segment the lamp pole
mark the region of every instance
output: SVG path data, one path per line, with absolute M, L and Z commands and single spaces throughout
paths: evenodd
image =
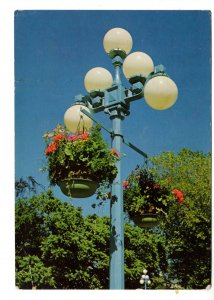
M 112 142 L 112 147 L 121 154 L 123 142 L 145 157 L 147 155 L 132 144 L 125 141 L 122 130 L 122 122 L 127 115 L 129 115 L 130 103 L 133 101 L 144 98 L 152 108 L 162 110 L 171 107 L 176 101 L 178 92 L 177 87 L 173 81 L 166 74 L 165 69 L 162 65 L 155 67 L 151 58 L 146 54 L 142 52 L 135 52 L 127 56 L 132 47 L 132 37 L 127 31 L 121 28 L 115 28 L 108 31 L 105 36 L 103 42 L 105 50 L 111 59 L 115 69 L 115 78 L 113 79 L 110 72 L 103 68 L 97 67 L 90 70 L 86 75 L 84 81 L 85 87 L 88 92 L 87 96 L 79 95 L 75 97 L 75 103 L 65 112 L 64 119 L 65 126 L 71 131 L 75 132 L 78 124 L 79 127 L 82 119 L 85 128 L 92 126 L 92 120 L 97 121 L 92 114 L 103 111 L 108 114 L 112 122 L 112 130 L 106 130 L 111 134 Z M 118 172 L 116 177 L 112 184 L 112 188 L 110 210 L 110 277 L 110 289 L 124 289 L 124 226 L 123 203 L 123 193 L 121 173 L 121 161 L 119 160 L 116 164 Z M 132 86 L 128 89 L 122 85 L 120 76 L 121 69 Z
M 124 235 L 123 212 L 123 194 L 121 172 L 121 161 L 119 160 L 116 164 L 118 172 L 116 177 L 114 180 L 112 185 L 110 209 L 110 285 L 111 289 L 124 288 Z M 113 129 L 114 133 L 112 137 L 112 145 L 114 149 L 121 153 L 122 141 L 122 121 L 120 116 L 116 116 L 112 119 Z
M 124 289 L 124 236 L 123 197 L 123 193 L 121 173 L 121 159 L 116 164 L 118 172 L 116 177 L 113 182 L 112 187 L 112 191 L 110 209 L 110 289 Z M 120 153 L 122 152 L 122 144 L 123 140 L 122 127 L 122 121 L 125 117 L 125 113 L 121 111 L 119 103 L 116 103 L 115 107 L 111 110 L 110 117 L 112 120 L 112 147 Z M 115 70 L 115 75 L 114 84 L 118 87 L 118 91 L 121 95 L 123 93 L 123 89 L 120 78 L 120 70 L 122 63 L 121 57 L 116 57 L 114 64 Z M 119 98 L 116 102 L 121 101 Z

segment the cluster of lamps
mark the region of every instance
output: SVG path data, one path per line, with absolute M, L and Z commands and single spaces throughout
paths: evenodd
M 64 118 L 65 126 L 72 132 L 85 129 L 88 130 L 96 120 L 92 114 L 104 111 L 112 121 L 112 128 L 110 132 L 112 140 L 112 147 L 121 153 L 124 140 L 122 128 L 122 122 L 129 113 L 131 102 L 144 98 L 147 104 L 151 107 L 158 110 L 164 110 L 173 106 L 176 101 L 178 94 L 178 90 L 176 85 L 173 80 L 169 78 L 163 65 L 155 66 L 150 56 L 146 53 L 137 51 L 130 54 L 133 42 L 130 33 L 122 28 L 113 28 L 105 34 L 103 42 L 104 49 L 110 58 L 115 69 L 115 74 L 114 79 L 109 71 L 101 67 L 95 67 L 87 72 L 84 79 L 84 84 L 88 95 L 77 95 L 74 100 L 74 104 L 65 111 Z M 112 185 L 110 211 L 110 289 L 124 289 L 124 233 L 123 194 L 121 170 L 121 159 L 116 164 L 118 173 Z M 130 84 L 129 88 L 123 86 L 120 76 L 121 70 Z M 128 145 L 139 153 L 143 153 L 130 143 Z M 147 277 L 141 279 L 147 281 Z
M 108 31 L 104 37 L 103 45 L 106 52 L 115 64 L 120 63 L 116 61 L 115 57 L 120 57 L 123 62 L 121 62 L 123 73 L 124 75 L 133 86 L 133 90 L 141 90 L 141 98 L 143 97 L 148 105 L 157 110 L 164 110 L 173 106 L 176 101 L 178 94 L 178 90 L 176 85 L 173 80 L 169 78 L 165 71 L 165 69 L 162 65 L 155 67 L 152 58 L 146 53 L 137 51 L 129 54 L 133 44 L 131 35 L 125 29 L 119 28 L 115 28 Z M 91 98 L 94 99 L 98 95 L 103 95 L 105 90 L 113 86 L 117 78 L 114 81 L 110 72 L 104 68 L 100 67 L 95 67 L 88 71 L 85 76 L 84 81 L 85 88 Z M 93 120 L 81 112 L 82 105 L 81 101 L 76 100 L 76 105 L 72 105 L 65 113 L 64 118 L 65 125 L 70 131 L 75 132 L 80 118 L 84 119 L 84 126 L 87 130 L 92 126 Z M 84 104 L 84 109 L 90 113 L 96 112 L 93 106 L 90 102 Z
M 150 285 L 151 283 L 151 281 L 148 274 L 147 275 L 147 271 L 145 268 L 143 271 L 143 275 L 141 276 L 140 283 L 142 285 L 144 285 L 144 289 L 147 289 L 147 285 Z

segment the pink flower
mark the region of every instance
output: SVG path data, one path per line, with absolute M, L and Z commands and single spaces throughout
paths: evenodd
M 77 133 L 74 135 L 69 135 L 67 139 L 70 141 L 75 141 L 80 140 L 84 141 L 88 140 L 89 134 L 89 132 L 82 132 L 84 133 L 78 132 L 78 135 Z
M 70 141 L 74 141 L 78 140 L 78 136 L 74 135 L 69 135 L 67 139 Z

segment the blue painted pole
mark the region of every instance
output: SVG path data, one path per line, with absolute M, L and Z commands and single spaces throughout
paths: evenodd
M 118 173 L 112 185 L 111 208 L 110 216 L 111 220 L 110 235 L 110 289 L 124 289 L 124 228 L 123 205 L 123 191 L 121 173 L 121 159 L 116 164 L 117 170 L 118 168 Z M 112 120 L 113 130 L 114 134 L 112 138 L 112 147 L 121 153 L 122 141 L 122 127 L 121 129 L 122 122 L 121 117 L 117 116 Z
M 112 190 L 110 210 L 110 289 L 124 289 L 124 227 L 123 204 L 123 191 L 121 173 L 121 159 L 116 164 L 118 172 L 116 177 L 112 185 Z M 122 121 L 124 118 L 119 111 L 119 103 L 117 108 L 116 106 L 113 114 L 111 114 L 113 134 L 112 137 L 112 148 L 116 150 L 121 154 L 122 148 L 123 137 L 122 132 Z M 120 91 L 122 87 L 120 77 L 120 70 L 122 63 L 121 57 L 117 57 L 114 64 L 115 68 L 115 77 L 114 82 L 118 87 L 118 91 Z M 119 95 L 117 101 L 120 102 Z

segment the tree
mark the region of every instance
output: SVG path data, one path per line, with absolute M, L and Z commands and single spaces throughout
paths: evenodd
M 36 194 L 38 190 L 38 188 L 42 188 L 44 191 L 44 186 L 37 182 L 32 176 L 29 176 L 25 179 L 21 178 L 16 180 L 15 183 L 16 198 L 22 198 L 26 197 L 26 193 L 27 194 L 29 198 L 29 196 L 31 193 Z
M 164 278 L 160 278 L 160 273 L 165 273 L 168 265 L 165 246 L 165 237 L 161 234 L 157 235 L 156 232 L 149 230 L 131 226 L 130 224 L 125 224 L 125 230 L 124 234 L 125 238 L 125 287 L 129 289 L 135 289 L 139 288 L 139 280 L 142 274 L 142 271 L 146 268 L 152 280 L 150 288 L 158 289 L 162 289 L 165 285 Z
M 168 258 L 170 265 L 168 276 L 172 279 L 177 279 L 178 283 L 184 288 L 190 289 L 199 288 L 205 288 L 211 281 L 211 157 L 210 153 L 206 154 L 199 152 L 194 152 L 187 149 L 183 149 L 179 153 L 175 154 L 171 152 L 165 152 L 158 156 L 152 158 L 153 165 L 152 170 L 160 184 L 173 193 L 168 197 L 174 197 L 177 201 L 173 201 L 167 217 L 162 224 L 162 229 L 166 236 Z
M 109 263 L 110 223 L 108 217 L 100 217 L 93 215 L 83 218 L 81 210 L 66 202 L 62 202 L 54 196 L 52 192 L 48 192 L 33 197 L 29 199 L 19 199 L 16 203 L 16 284 L 21 288 L 33 288 L 84 289 L 108 289 L 109 275 Z M 164 236 L 158 236 L 154 233 L 150 233 L 126 223 L 125 228 L 125 268 L 126 288 L 135 289 L 139 287 L 139 279 L 142 274 L 142 270 L 146 267 L 153 276 L 153 287 L 157 281 L 159 271 L 165 271 L 167 262 L 165 253 Z
M 184 149 L 176 154 L 172 152 L 164 152 L 152 158 L 151 163 L 148 167 L 157 183 L 168 191 L 168 195 L 171 205 L 166 216 L 158 227 L 148 230 L 135 227 L 128 223 L 125 224 L 125 287 L 131 289 L 139 288 L 139 282 L 143 268 L 147 269 L 152 280 L 151 288 L 178 288 L 193 289 L 205 288 L 211 281 L 211 155 Z M 109 250 L 110 233 L 109 218 L 92 215 L 84 218 L 80 209 L 73 206 L 54 197 L 50 190 L 39 195 L 35 195 L 29 199 L 19 197 L 16 203 L 16 279 L 18 287 L 25 288 L 90 289 L 107 289 L 109 280 Z
M 54 277 L 53 276 L 51 267 L 45 267 L 44 264 L 39 257 L 35 256 L 31 256 L 30 255 L 23 257 L 17 256 L 16 259 L 16 263 L 18 271 L 16 277 L 16 285 L 26 289 L 33 288 L 31 289 L 41 288 L 45 289 L 46 288 L 51 288 L 56 286 Z

